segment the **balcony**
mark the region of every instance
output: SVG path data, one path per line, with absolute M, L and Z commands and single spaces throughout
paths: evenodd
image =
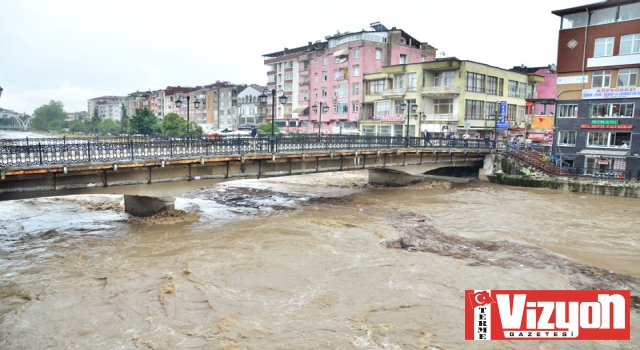
M 420 119 L 424 122 L 457 122 L 458 120 L 458 115 L 456 114 L 423 114 Z
M 434 97 L 439 96 L 443 96 L 460 95 L 460 88 L 455 86 L 435 86 L 433 87 L 422 87 L 422 96 L 432 96 Z
M 387 89 L 383 90 L 382 95 L 384 97 L 403 97 L 405 92 L 403 88 L 399 89 Z

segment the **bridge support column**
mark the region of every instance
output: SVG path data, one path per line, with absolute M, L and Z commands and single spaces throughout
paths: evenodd
M 125 212 L 131 215 L 141 217 L 145 217 L 154 215 L 159 212 L 170 209 L 174 209 L 175 199 L 174 197 L 154 197 L 146 196 L 124 195 L 124 200 Z
M 404 173 L 390 172 L 373 171 L 369 171 L 369 183 L 374 184 L 388 186 L 403 186 L 419 182 L 421 182 L 423 178 L 422 176 L 415 176 Z

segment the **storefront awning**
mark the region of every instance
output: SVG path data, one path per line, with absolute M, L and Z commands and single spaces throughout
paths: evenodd
M 309 107 L 308 105 L 301 105 L 297 107 L 291 112 L 294 113 L 300 113 L 305 112 L 303 111 Z
M 629 151 L 616 151 L 610 150 L 612 151 L 606 150 L 590 150 L 584 149 L 586 150 L 582 150 L 578 153 L 585 155 L 597 156 L 618 157 L 625 157 L 629 155 Z
M 333 57 L 337 57 L 348 56 L 349 52 L 349 49 L 342 49 L 344 50 L 339 50 L 333 53 Z

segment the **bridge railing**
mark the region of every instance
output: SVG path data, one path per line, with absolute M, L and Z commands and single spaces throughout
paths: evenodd
M 255 139 L 248 137 L 225 138 L 212 140 L 203 138 L 180 138 L 136 137 L 34 139 L 14 140 L 0 140 L 0 167 L 120 161 L 142 159 L 175 158 L 198 156 L 227 155 L 234 154 L 325 151 L 399 149 L 406 148 L 491 149 L 495 148 L 495 141 L 432 138 L 427 143 L 423 138 L 411 137 L 407 138 L 399 137 L 342 135 L 323 135 L 303 134 L 292 136 L 277 136 L 273 139 L 262 137 Z

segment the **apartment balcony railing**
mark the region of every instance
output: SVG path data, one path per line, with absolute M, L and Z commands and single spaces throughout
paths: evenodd
M 431 122 L 451 122 L 458 121 L 458 115 L 456 114 L 423 114 L 421 118 L 422 121 Z
M 384 97 L 400 97 L 404 96 L 405 90 L 403 89 L 385 89 L 387 90 L 383 90 L 382 95 Z
M 455 86 L 436 86 L 432 87 L 422 87 L 422 95 L 425 96 L 436 96 L 455 95 L 459 95 L 460 93 L 460 88 Z

